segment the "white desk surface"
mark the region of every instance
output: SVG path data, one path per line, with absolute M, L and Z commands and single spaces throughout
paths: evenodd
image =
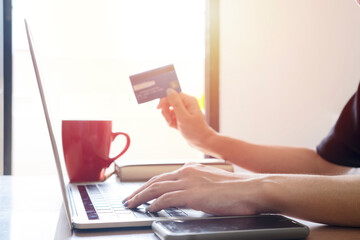
M 152 232 L 150 228 L 132 228 L 120 229 L 98 230 L 78 230 L 72 231 L 68 225 L 62 201 L 59 183 L 56 176 L 23 176 L 0 176 L 0 239 L 4 240 L 9 239 L 143 239 L 145 240 L 150 239 L 154 240 L 158 239 Z M 360 240 L 360 228 L 350 228 L 332 227 L 305 221 L 300 221 L 309 226 L 311 230 L 308 240 Z

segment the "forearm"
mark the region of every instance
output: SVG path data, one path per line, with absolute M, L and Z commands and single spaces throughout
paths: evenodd
M 262 181 L 263 185 L 262 198 L 265 198 L 268 205 L 267 207 L 270 211 L 308 220 L 332 225 L 351 226 L 360 227 L 360 176 L 356 175 L 332 176 L 298 175 L 268 175 Z
M 303 148 L 258 145 L 249 143 L 236 139 L 220 135 L 214 132 L 207 135 L 207 137 L 199 148 L 208 154 L 228 161 L 254 172 L 263 173 L 292 173 L 315 174 L 327 174 L 331 175 L 336 174 L 341 174 L 346 172 L 350 169 L 348 168 L 337 166 L 328 162 L 323 159 L 314 151 L 309 149 Z

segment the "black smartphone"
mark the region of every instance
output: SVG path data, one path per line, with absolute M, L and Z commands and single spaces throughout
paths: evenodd
M 303 239 L 307 237 L 309 233 L 309 228 L 306 226 L 289 218 L 280 215 L 270 214 L 265 215 L 244 216 L 228 217 L 218 217 L 198 219 L 178 220 L 162 220 L 153 222 L 152 227 L 155 234 L 162 240 L 175 240 L 198 239 L 206 240 L 217 239 L 260 239 L 264 240 L 269 239 Z

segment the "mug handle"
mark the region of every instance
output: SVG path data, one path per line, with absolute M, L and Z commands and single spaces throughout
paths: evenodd
M 130 138 L 128 134 L 121 132 L 114 132 L 116 133 L 112 133 L 112 141 L 114 141 L 114 140 L 117 136 L 122 135 L 126 137 L 126 144 L 123 150 L 116 156 L 112 158 L 109 158 L 108 161 L 108 165 L 109 165 L 115 160 L 125 153 L 129 147 L 130 145 Z

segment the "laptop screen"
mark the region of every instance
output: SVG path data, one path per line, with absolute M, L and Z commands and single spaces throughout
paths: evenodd
M 33 41 L 28 23 L 25 18 L 25 24 L 29 47 L 33 64 L 36 77 L 40 95 L 46 120 L 47 125 L 53 151 L 57 170 L 58 175 L 61 189 L 66 211 L 68 221 L 71 227 L 72 226 L 71 221 L 69 206 L 68 199 L 66 194 L 66 190 L 64 178 L 61 164 L 58 149 L 55 138 L 47 106 L 44 92 L 40 74 L 35 54 Z

